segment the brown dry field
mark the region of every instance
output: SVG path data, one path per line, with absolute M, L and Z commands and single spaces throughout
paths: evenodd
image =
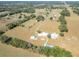
M 49 19 L 49 17 L 43 22 L 38 22 L 38 24 L 35 20 L 31 20 L 29 21 L 24 23 L 25 27 L 22 27 L 20 26 L 6 32 L 5 35 L 11 36 L 12 37 L 16 37 L 23 40 L 30 42 L 33 44 L 38 45 L 36 46 L 40 46 L 44 44 L 45 40 L 35 40 L 37 41 L 30 40 L 30 36 L 36 33 L 37 31 L 38 30 L 39 30 L 51 33 L 51 32 L 55 32 L 59 33 L 58 27 L 59 25 L 59 23 L 55 21 L 51 21 L 47 20 Z M 72 52 L 73 56 L 79 56 L 79 46 L 78 48 L 79 44 L 78 42 L 79 42 L 78 38 L 79 40 L 79 34 L 78 29 L 79 31 L 79 25 L 78 27 L 79 23 L 77 22 L 79 22 L 78 18 L 79 18 L 79 16 L 77 16 L 77 15 L 73 13 L 71 9 L 69 9 L 69 10 L 71 14 L 71 16 L 70 17 L 66 17 L 68 29 L 69 29 L 68 33 L 67 34 L 66 32 L 64 37 L 60 37 L 56 40 L 53 40 L 49 39 L 48 44 L 50 44 L 62 47 L 63 48 L 64 48 L 69 51 Z M 51 12 L 50 16 L 52 16 L 52 14 L 53 12 Z M 41 9 L 40 11 L 36 14 L 40 13 Z M 28 27 L 31 26 L 31 28 Z M 58 13 L 57 11 L 56 13 Z M 55 13 L 55 10 L 54 12 Z
M 65 41 L 63 41 L 64 45 L 65 44 L 64 47 L 66 49 L 70 51 L 71 51 L 74 56 L 79 56 L 79 31 L 78 33 L 79 29 L 79 16 L 73 13 L 71 9 L 69 9 L 69 10 L 71 14 L 71 16 L 66 18 L 68 25 L 69 32 L 65 34 Z M 65 43 L 64 43 L 64 42 L 65 42 Z
M 46 20 L 42 22 L 43 21 L 38 22 L 37 23 L 35 19 L 31 19 L 33 20 L 28 21 L 22 24 L 26 26 L 22 27 L 20 26 L 8 31 L 9 32 L 7 32 L 4 34 L 12 37 L 16 37 L 20 39 L 22 39 L 26 41 L 30 42 L 38 46 L 40 46 L 44 44 L 45 40 L 38 40 L 34 41 L 30 39 L 31 36 L 35 34 L 38 30 L 47 32 L 51 33 L 52 32 L 59 32 L 58 27 L 59 26 L 58 22 L 54 21 L 51 21 L 47 19 Z M 58 12 L 59 14 L 60 10 L 57 11 L 56 9 L 57 13 L 56 11 L 57 14 L 57 15 L 59 15 Z M 52 16 L 53 11 L 49 16 L 51 15 Z M 53 10 L 54 11 L 55 13 L 55 10 Z M 39 12 L 40 12 L 40 11 L 39 10 Z M 32 28 L 29 28 L 30 27 Z
M 34 24 L 36 25 L 32 26 L 32 28 L 27 27 L 30 25 L 23 27 L 19 26 L 13 29 L 6 32 L 5 35 L 12 37 L 15 37 L 32 43 L 35 45 L 40 46 L 44 44 L 45 40 L 35 40 L 35 41 L 30 39 L 30 37 L 36 33 L 37 31 L 38 30 L 39 30 L 51 33 L 52 32 L 58 32 L 58 23 L 56 22 L 51 21 L 47 20 L 43 21 L 45 22 L 39 22 Z M 33 21 L 31 21 L 33 24 L 34 19 Z M 28 24 L 27 22 L 26 25 Z M 30 23 L 30 22 L 29 21 L 29 23 Z M 24 22 L 24 24 L 25 24 L 25 23 Z M 49 24 L 51 25 L 48 25 Z
M 79 31 L 78 33 L 79 29 L 79 18 L 78 20 L 79 16 L 73 13 L 71 9 L 69 9 L 69 10 L 71 14 L 71 16 L 70 17 L 66 17 L 67 22 L 67 26 L 69 30 L 67 34 L 66 32 L 64 37 L 57 40 L 52 40 L 54 41 L 50 40 L 49 41 L 48 43 L 51 44 L 59 46 L 66 49 L 67 50 L 73 53 L 71 54 L 74 56 L 75 56 L 79 57 Z

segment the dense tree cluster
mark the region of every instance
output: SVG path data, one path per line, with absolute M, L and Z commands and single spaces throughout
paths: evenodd
M 1 8 L 0 7 L 0 12 L 2 12 L 7 11 L 5 9 Z
M 77 14 L 78 16 L 79 14 L 79 8 L 75 7 L 74 9 L 73 7 L 73 12 Z
M 50 20 L 54 19 L 52 18 L 54 17 L 50 17 Z
M 0 30 L 0 36 L 4 33 L 6 32 Z
M 59 18 L 60 23 L 63 24 L 67 24 L 66 19 L 65 21 L 65 16 L 61 15 Z
M 54 56 L 54 57 L 71 57 L 72 55 L 71 52 L 67 51 L 62 48 L 61 48 L 57 46 L 54 46 L 55 47 L 49 48 L 49 47 L 39 47 L 39 48 L 36 46 L 32 44 L 30 42 L 27 42 L 16 38 L 13 38 L 13 37 L 8 37 L 9 36 L 3 35 L 0 37 L 0 40 L 1 42 L 9 45 L 11 45 L 18 48 L 29 49 L 30 48 L 30 49 L 33 49 L 39 51 L 40 54 L 43 54 L 47 56 Z M 38 48 L 38 49 L 37 49 Z
M 7 43 L 7 45 L 10 41 L 11 39 L 12 38 L 5 35 L 1 35 L 3 36 L 0 36 L 0 41 L 3 43 Z
M 59 34 L 62 36 L 64 36 L 64 32 L 68 32 L 67 23 L 65 19 L 65 16 L 70 16 L 70 14 L 69 9 L 68 11 L 65 7 L 64 11 L 63 9 L 60 14 L 62 15 L 59 17 L 60 26 L 59 24 L 59 28 L 60 32 Z
M 65 16 L 61 15 L 59 18 L 60 24 L 59 28 L 60 32 L 68 32 L 67 25 L 67 23 L 65 19 Z
M 0 18 L 4 17 L 8 15 L 7 13 L 3 14 L 0 14 Z
M 19 13 L 21 13 L 21 11 L 19 10 L 12 10 L 7 14 L 11 15 Z
M 6 27 L 7 25 L 9 29 L 13 29 L 14 27 L 18 26 L 26 21 L 30 20 L 29 19 L 29 17 L 26 18 L 22 20 L 18 20 L 14 22 L 7 24 Z
M 62 32 L 59 33 L 60 36 L 64 36 L 64 33 Z
M 30 8 L 24 8 L 16 9 L 18 8 L 14 9 L 16 8 L 13 9 L 12 7 L 11 11 L 10 9 L 8 13 L 1 14 L 0 17 L 0 18 L 3 17 L 4 17 L 8 15 L 12 15 L 23 12 L 30 13 L 35 13 L 35 9 L 32 7 L 28 7 Z M 5 9 L 1 9 L 0 12 L 6 11 L 6 9 L 4 10 Z
M 36 19 L 39 23 L 39 21 L 44 21 L 45 18 L 41 15 L 40 15 L 36 17 Z
M 31 7 L 27 8 L 24 9 L 20 11 L 23 11 L 21 12 L 31 13 L 35 13 L 35 9 Z
M 31 14 L 30 17 L 30 19 L 35 18 L 37 16 L 35 14 Z
M 19 19 L 23 17 L 22 16 L 21 13 L 19 17 L 18 16 Z
M 59 27 L 60 32 L 68 32 L 67 26 L 65 24 L 61 24 Z
M 28 49 L 28 48 L 35 49 L 38 47 L 28 42 L 15 38 L 9 37 L 5 35 L 3 35 L 0 37 L 0 41 L 3 43 L 11 45 L 15 47 L 21 48 Z
M 70 16 L 70 13 L 68 9 L 67 11 L 66 7 L 60 14 L 64 16 Z
M 14 22 L 10 23 L 6 25 L 8 28 L 8 29 L 12 29 L 17 26 L 18 26 L 27 21 L 31 19 L 37 17 L 33 14 L 29 16 L 25 16 L 24 14 L 24 19 L 22 20 L 18 20 Z M 22 15 L 21 14 L 21 16 L 22 16 Z
M 47 55 L 45 56 L 49 56 L 60 57 L 71 57 L 72 56 L 71 52 L 64 50 L 64 49 L 57 46 L 55 46 L 51 48 L 47 47 L 45 47 L 41 48 L 39 52 L 42 54 Z

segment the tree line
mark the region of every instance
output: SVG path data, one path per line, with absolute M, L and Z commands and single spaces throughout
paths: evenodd
M 29 16 L 25 16 L 24 14 L 24 19 L 22 20 L 18 20 L 14 22 L 10 23 L 6 25 L 8 28 L 8 29 L 12 29 L 17 26 L 18 26 L 23 23 L 31 19 L 37 17 L 33 14 Z M 21 17 L 21 16 L 20 15 L 20 17 Z
M 24 41 L 20 39 L 6 36 L 7 35 L 3 35 L 0 37 L 0 41 L 3 43 L 8 44 L 6 45 L 11 45 L 18 48 L 29 49 L 29 48 L 33 50 L 37 51 L 41 54 L 43 54 L 49 57 L 49 56 L 58 57 L 71 57 L 72 56 L 71 52 L 67 51 L 64 49 L 57 46 L 52 47 L 52 48 L 40 46 L 40 47 L 34 45 L 29 42 Z
M 79 8 L 77 7 L 72 7 L 73 12 L 78 15 L 79 15 Z
M 35 9 L 31 7 L 27 8 L 14 9 L 10 10 L 9 13 L 5 13 L 0 15 L 0 18 L 4 17 L 8 15 L 12 15 L 23 12 L 26 13 L 35 13 Z M 3 11 L 2 10 L 2 12 L 3 12 Z
M 51 56 L 54 57 L 71 57 L 72 56 L 71 52 L 67 51 L 64 49 L 60 47 L 56 46 L 55 46 L 51 48 L 47 47 L 44 47 L 40 48 L 40 49 L 39 53 L 43 54 L 49 57 Z
M 68 32 L 67 23 L 66 19 L 65 18 L 66 16 L 70 16 L 70 12 L 65 8 L 66 9 L 62 10 L 60 14 L 62 15 L 59 17 L 60 26 L 59 24 L 60 35 L 63 36 L 64 36 L 64 32 Z
M 0 37 L 0 41 L 3 43 L 14 46 L 14 47 L 26 49 L 30 48 L 33 49 L 34 49 L 38 47 L 34 45 L 29 42 L 27 42 L 17 38 L 9 37 L 5 35 L 3 35 Z

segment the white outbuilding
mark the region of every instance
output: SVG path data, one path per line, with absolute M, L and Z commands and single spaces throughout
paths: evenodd
M 49 34 L 46 32 L 42 32 L 37 34 L 39 36 L 47 36 Z
M 60 34 L 53 33 L 50 35 L 51 39 L 57 39 L 59 35 Z

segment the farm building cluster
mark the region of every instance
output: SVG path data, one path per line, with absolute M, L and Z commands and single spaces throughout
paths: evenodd
M 29 38 L 32 40 L 38 40 L 39 37 L 47 37 L 51 39 L 57 39 L 59 36 L 59 34 L 55 33 L 51 33 L 51 34 L 46 32 L 42 32 L 40 33 L 35 34 L 37 35 L 33 35 Z M 53 45 L 49 45 L 47 44 L 48 40 L 48 38 L 44 44 L 44 46 L 51 47 L 53 47 Z M 42 39 L 40 40 L 44 40 L 46 39 Z

